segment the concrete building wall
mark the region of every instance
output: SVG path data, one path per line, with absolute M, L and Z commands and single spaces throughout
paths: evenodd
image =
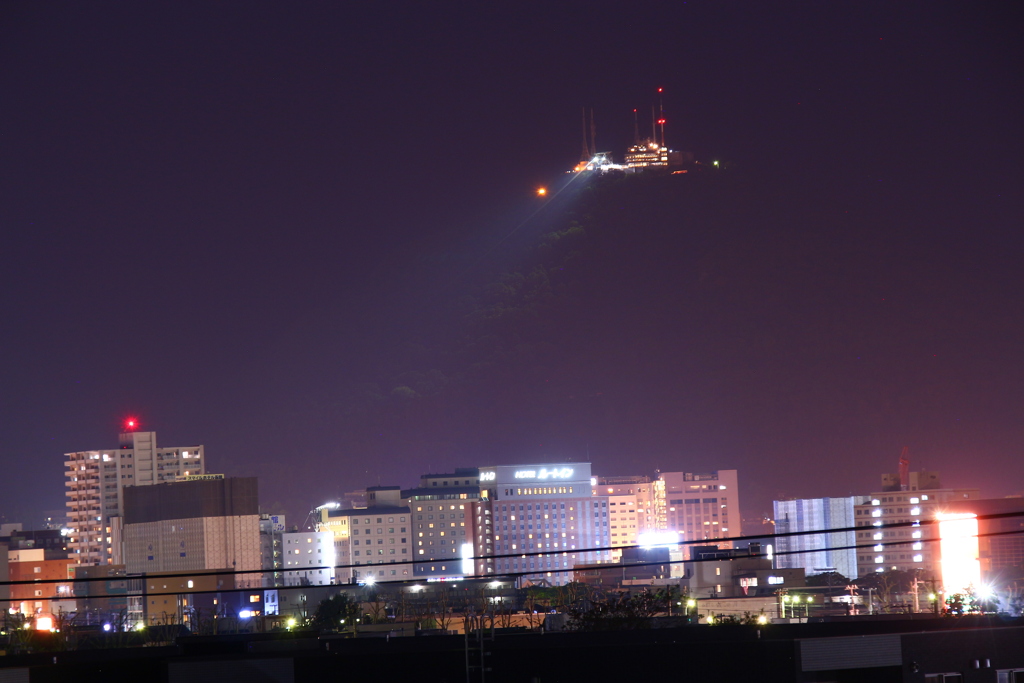
M 160 572 L 179 572 L 224 569 L 238 571 L 261 570 L 259 527 L 259 515 L 178 519 L 125 525 L 126 569 L 129 574 Z M 239 586 L 258 585 L 261 581 L 260 573 L 238 575 L 235 583 Z

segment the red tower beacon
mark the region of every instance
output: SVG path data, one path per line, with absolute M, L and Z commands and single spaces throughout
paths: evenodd
M 131 432 L 135 431 L 138 427 L 139 423 L 138 419 L 134 417 L 127 417 L 124 422 L 124 432 Z

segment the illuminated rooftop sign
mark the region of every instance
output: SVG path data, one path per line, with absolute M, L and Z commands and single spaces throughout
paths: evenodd
M 519 470 L 514 473 L 515 479 L 535 479 L 539 480 L 558 479 L 570 479 L 574 472 L 573 468 L 564 467 L 558 468 L 545 468 L 525 470 Z

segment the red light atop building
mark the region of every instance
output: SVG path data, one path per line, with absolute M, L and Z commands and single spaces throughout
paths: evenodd
M 133 431 L 137 428 L 139 423 L 137 419 L 133 417 L 128 417 L 130 418 L 126 418 L 124 423 L 125 431 Z

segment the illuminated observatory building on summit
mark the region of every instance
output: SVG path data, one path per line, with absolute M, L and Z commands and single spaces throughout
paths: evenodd
M 574 566 L 610 561 L 609 540 L 608 500 L 606 496 L 592 495 L 591 463 L 558 463 L 524 466 L 494 466 L 479 468 L 480 501 L 476 509 L 476 575 L 521 574 L 526 582 L 560 585 L 572 580 Z

